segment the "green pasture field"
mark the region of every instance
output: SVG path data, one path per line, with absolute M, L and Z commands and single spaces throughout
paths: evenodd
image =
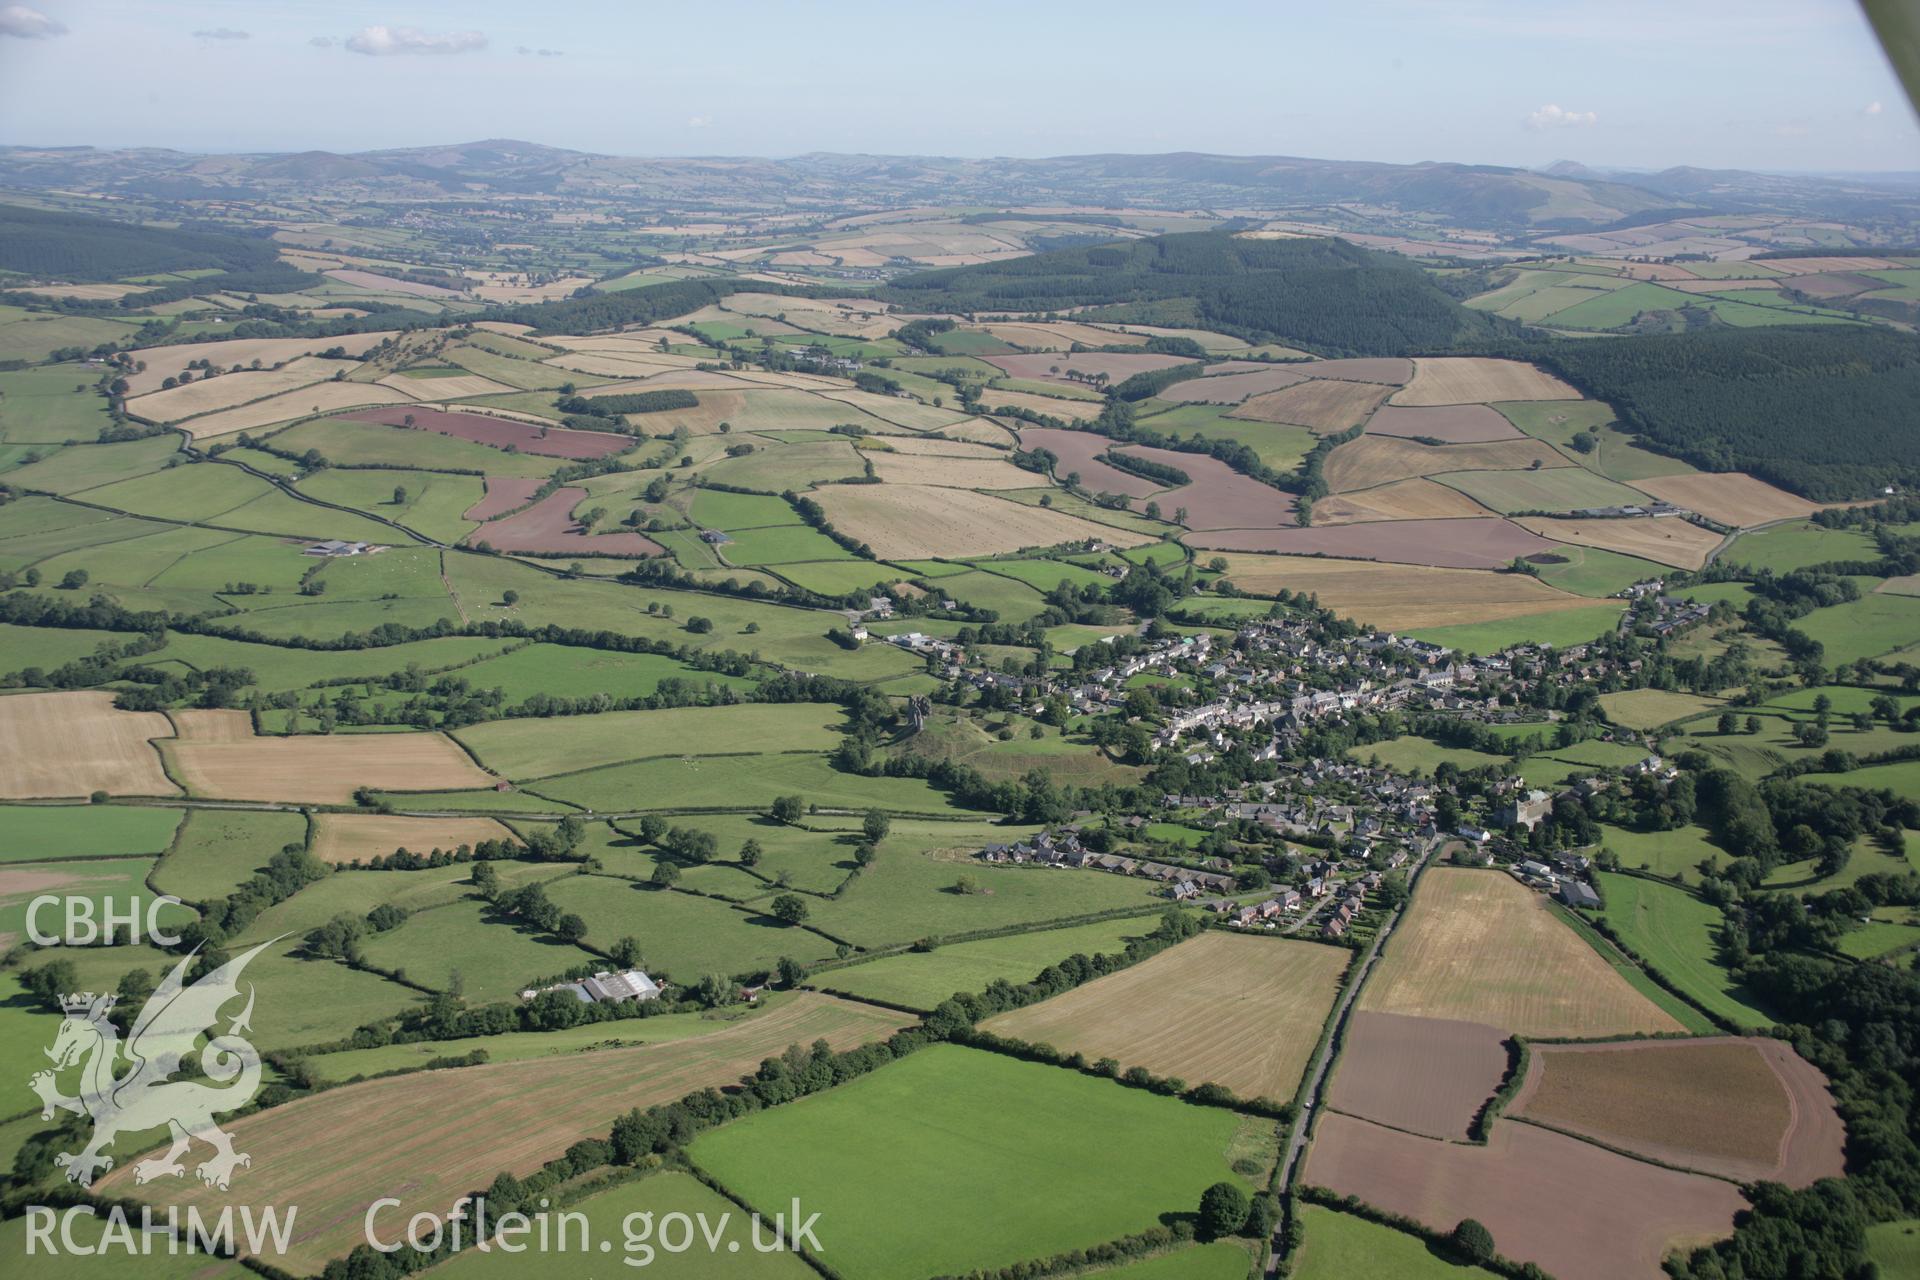
M 749 567 L 854 559 L 853 555 L 827 536 L 810 527 L 795 524 L 775 527 L 736 530 L 730 534 L 730 540 L 716 548 L 728 564 Z
M 1829 667 L 1883 654 L 1913 643 L 1915 635 L 1920 635 L 1920 598 L 1873 592 L 1867 589 L 1873 582 L 1870 578 L 1862 583 L 1863 595 L 1857 600 L 1816 610 L 1794 621 L 1791 626 L 1824 646 L 1823 662 Z
M 700 468 L 700 475 L 714 482 L 775 495 L 790 490 L 804 491 L 815 484 L 861 477 L 865 472 L 864 463 L 849 441 L 839 438 L 757 447 L 753 453 L 739 457 L 722 457 Z M 837 420 L 859 422 L 884 430 L 886 426 L 850 407 L 836 405 L 845 416 Z
M 477 894 L 471 879 L 471 864 L 453 864 L 411 871 L 336 870 L 260 914 L 233 942 L 237 945 L 252 944 L 286 933 L 302 935 L 342 914 L 362 916 L 384 902 L 411 913 L 457 902 Z M 566 864 L 495 860 L 492 864 L 502 883 L 508 886 L 570 874 L 572 869 Z
M 124 1235 L 107 1236 L 108 1222 L 103 1215 L 76 1215 L 68 1220 L 76 1249 L 87 1249 L 85 1272 L 102 1280 L 249 1280 L 254 1273 L 235 1260 L 198 1252 L 170 1255 L 164 1244 L 149 1254 L 136 1253 Z M 18 1217 L 0 1223 L 0 1255 L 9 1259 L 9 1274 L 16 1280 L 59 1280 L 74 1274 L 74 1262 L 63 1250 L 49 1252 L 44 1244 L 30 1255 L 28 1244 L 28 1218 Z M 139 1219 L 137 1213 L 130 1218 L 137 1232 Z
M 1836 941 L 1836 948 L 1843 954 L 1862 960 L 1874 959 L 1898 952 L 1909 952 L 1920 946 L 1920 915 L 1913 908 L 1883 907 L 1875 910 L 1870 921 L 1851 928 Z
M 0 441 L 31 444 L 86 442 L 94 441 L 102 428 L 110 425 L 106 399 L 93 388 L 101 374 L 82 365 L 65 364 L 0 373 Z
M 298 813 L 197 808 L 190 811 L 173 844 L 154 870 L 153 882 L 164 891 L 196 903 L 229 896 L 286 846 L 307 844 L 308 828 L 306 818 Z
M 36 563 L 44 577 L 55 583 L 74 569 L 88 573 L 87 593 L 101 592 L 132 607 L 172 607 L 188 614 L 226 608 L 216 594 L 246 581 L 254 584 L 260 594 L 233 597 L 242 602 L 292 601 L 302 573 L 313 567 L 313 560 L 301 557 L 299 544 L 262 536 L 130 520 L 118 526 L 124 537 L 45 556 Z
M 731 530 L 787 525 L 799 525 L 803 523 L 797 511 L 782 498 L 702 488 L 694 492 L 690 513 L 695 522 L 707 528 Z
M 1158 916 L 1143 916 L 1052 930 L 1045 930 L 943 946 L 929 952 L 911 952 L 816 974 L 810 984 L 824 990 L 928 1011 L 952 994 L 981 992 L 996 978 L 1017 985 L 1031 981 L 1040 971 L 1073 955 L 1118 954 L 1129 940 L 1148 934 L 1158 924 Z
M 1640 312 L 1658 310 L 1672 311 L 1701 304 L 1700 297 L 1643 281 L 1624 285 L 1597 297 L 1590 297 L 1564 309 L 1534 319 L 1561 328 L 1607 330 L 1629 324 Z
M 1911 1219 L 1875 1225 L 1867 1228 L 1867 1255 L 1879 1266 L 1881 1280 L 1920 1280 L 1920 1220 Z
M 132 514 L 180 522 L 306 538 L 336 538 L 388 544 L 403 540 L 396 530 L 366 518 L 299 501 L 269 483 L 236 467 L 210 463 L 180 465 L 162 473 L 122 481 L 87 492 L 87 501 Z
M 24 879 L 32 888 L 0 892 L 0 938 L 7 939 L 9 945 L 26 939 L 30 904 L 44 894 L 68 901 L 86 899 L 93 902 L 93 919 L 98 923 L 109 900 L 118 913 L 137 902 L 144 930 L 148 919 L 149 905 L 158 895 L 144 883 L 155 862 L 151 857 L 139 858 L 90 858 L 66 861 L 33 863 L 8 859 L 7 866 L 17 871 L 34 873 Z M 152 920 L 161 930 L 176 931 L 196 918 L 198 914 L 186 906 L 166 904 L 153 914 Z M 42 933 L 58 935 L 65 931 L 63 908 L 57 905 L 40 909 L 35 921 Z
M 1667 567 L 1635 557 L 1601 549 L 1567 544 L 1563 544 L 1551 553 L 1564 558 L 1565 563 L 1555 564 L 1536 563 L 1540 579 L 1562 590 L 1591 597 L 1609 597 L 1636 582 L 1663 577 L 1671 572 Z
M 1742 1026 L 1770 1026 L 1773 1021 L 1734 980 L 1717 958 L 1717 932 L 1723 918 L 1720 911 L 1682 889 L 1619 873 L 1596 872 L 1597 880 L 1605 902 L 1604 917 L 1629 948 L 1702 1006 Z
M 998 560 L 979 562 L 979 567 L 987 572 L 1013 579 L 1042 592 L 1050 591 L 1061 582 L 1070 582 L 1078 587 L 1111 585 L 1115 580 L 1094 570 L 1060 560 L 1036 558 L 1032 559 Z
M 996 366 L 974 356 L 908 356 L 895 358 L 892 362 L 892 370 L 900 370 L 923 375 L 933 375 L 955 370 L 970 379 L 989 381 L 1004 377 L 1004 373 Z
M 1432 479 L 1460 491 L 1489 508 L 1504 514 L 1522 511 L 1560 512 L 1619 505 L 1635 505 L 1647 502 L 1647 495 L 1579 467 L 1557 467 L 1532 470 L 1467 471 L 1433 475 Z
M 193 669 L 246 668 L 254 672 L 255 687 L 272 690 L 298 689 L 324 681 L 384 677 L 417 665 L 423 672 L 436 672 L 496 654 L 514 642 L 482 637 L 442 637 L 366 649 L 314 650 L 240 641 L 216 636 L 170 632 L 167 646 L 142 660 L 151 663 L 176 662 Z M 390 694 L 395 702 L 405 699 L 403 694 Z
M 1728 860 L 1728 855 L 1710 842 L 1706 832 L 1698 826 L 1690 825 L 1672 830 L 1639 832 L 1609 825 L 1603 826 L 1602 845 L 1617 854 L 1624 868 L 1648 871 L 1663 877 L 1679 876 L 1681 883 L 1696 883 L 1700 877 L 1696 867 L 1704 859 L 1711 859 L 1723 866 Z
M 522 390 L 533 391 L 551 390 L 569 382 L 579 385 L 583 375 L 532 360 L 516 358 L 473 346 L 457 346 L 446 352 L 446 358 L 467 371 Z
M 482 477 L 397 470 L 347 469 L 332 468 L 310 475 L 298 483 L 299 490 L 321 500 L 365 511 L 396 522 L 441 542 L 457 542 L 479 527 L 479 522 L 464 519 L 461 514 L 485 498 L 485 486 Z M 405 500 L 396 506 L 392 499 L 397 488 L 405 490 Z M 393 541 L 397 536 L 389 531 L 384 540 Z
M 685 986 L 712 972 L 742 977 L 772 970 L 782 956 L 810 964 L 833 954 L 835 943 L 806 927 L 788 925 L 761 911 L 738 909 L 710 898 L 603 876 L 568 876 L 548 886 L 548 897 L 564 911 L 577 913 L 588 923 L 587 941 L 603 949 L 625 936 L 640 939 L 648 972 L 658 980 L 664 975 Z
M 1369 1280 L 1491 1280 L 1494 1274 L 1478 1267 L 1462 1266 L 1441 1255 L 1421 1237 L 1315 1204 L 1302 1204 L 1298 1212 L 1306 1234 L 1291 1260 L 1291 1280 L 1348 1280 L 1353 1277 L 1365 1277 Z
M 1821 893 L 1854 885 L 1863 876 L 1874 873 L 1896 876 L 1908 873 L 1920 874 L 1920 837 L 1910 832 L 1905 834 L 1903 854 L 1897 856 L 1887 852 L 1873 838 L 1862 836 L 1855 840 L 1846 866 L 1836 874 L 1822 877 L 1818 871 L 1818 860 L 1812 859 L 1784 864 L 1775 868 L 1762 883 L 1762 888 L 1787 890 L 1797 893 Z
M 798 1194 L 842 1233 L 826 1244 L 836 1270 L 851 1280 L 909 1275 L 958 1274 L 1087 1246 L 1155 1226 L 1162 1214 L 1189 1211 L 1207 1185 L 1239 1179 L 1228 1168 L 1225 1154 L 1238 1125 L 1237 1117 L 1083 1075 L 956 1046 L 936 1045 L 837 1088 L 702 1134 L 688 1150 L 692 1161 L 749 1204 L 767 1212 Z M 936 1219 L 945 1229 L 925 1230 Z
M 1105 782 L 1123 786 L 1137 784 L 1143 770 L 1114 762 L 1082 735 L 1063 735 L 1059 729 L 1045 725 L 1042 738 L 1031 738 L 1032 719 L 1011 715 L 1012 738 L 1003 741 L 976 722 L 937 717 L 907 744 L 912 753 L 960 761 L 978 770 L 991 781 L 1012 781 L 1037 768 L 1047 771 L 1062 785 L 1097 786 Z M 990 645 L 976 648 L 983 658 L 993 658 Z M 1028 654 L 1027 650 L 1009 650 L 1010 654 Z
M 1136 564 L 1158 564 L 1163 567 L 1182 562 L 1187 558 L 1187 549 L 1179 543 L 1164 541 L 1121 550 L 1117 554 L 1123 559 Z
M 919 669 L 922 662 L 903 651 L 878 645 L 847 651 L 825 637 L 828 629 L 845 626 L 845 618 L 837 613 L 668 589 L 558 578 L 503 558 L 448 553 L 445 570 L 468 616 L 477 621 L 520 619 L 536 622 L 562 617 L 575 627 L 613 630 L 705 648 L 758 650 L 765 659 L 802 670 L 854 679 L 875 679 Z M 704 635 L 687 632 L 684 621 L 693 615 L 711 618 L 714 630 Z M 501 591 L 515 589 L 521 600 L 513 607 L 503 605 Z M 675 610 L 672 619 L 646 612 L 649 604 Z M 759 624 L 760 631 L 748 641 L 741 636 L 748 622 Z
M 663 680 L 676 679 L 696 687 L 711 685 L 744 690 L 755 686 L 753 679 L 697 669 L 664 655 L 624 653 L 537 642 L 451 673 L 479 689 L 503 688 L 511 706 L 541 692 L 563 698 L 583 698 L 604 692 L 616 698 L 647 696 L 655 692 Z
M 127 442 L 67 447 L 38 463 L 11 470 L 7 478 L 9 485 L 72 496 L 119 481 L 160 471 L 171 458 L 181 457 L 178 437 L 170 433 Z
M 1890 697 L 1903 713 L 1920 700 L 1920 695 L 1903 694 L 1890 689 L 1876 689 L 1845 685 L 1824 685 L 1794 689 L 1774 695 L 1757 709 L 1766 712 L 1774 712 L 1799 720 L 1811 719 L 1815 716 L 1814 703 L 1820 696 L 1829 699 L 1831 716 L 1846 717 L 1858 712 L 1871 712 L 1872 701 L 1879 697 Z
M 422 1000 L 419 992 L 339 962 L 299 958 L 289 953 L 298 946 L 299 938 L 286 938 L 264 952 L 247 967 L 243 980 L 256 988 L 258 1001 L 252 1038 L 262 1051 L 294 1049 L 334 1041 L 351 1035 L 358 1027 L 397 1015 Z
M 1307 428 L 1291 424 L 1250 421 L 1230 417 L 1236 405 L 1183 404 L 1139 420 L 1139 426 L 1183 439 L 1199 436 L 1210 441 L 1229 441 L 1251 447 L 1264 465 L 1283 472 L 1293 471 L 1317 443 L 1319 436 Z
M 892 584 L 912 575 L 903 573 L 886 563 L 847 558 L 822 562 L 783 563 L 778 566 L 780 575 L 803 589 L 831 597 Z
M 820 703 L 767 703 L 705 708 L 690 707 L 645 711 L 616 711 L 578 716 L 494 721 L 459 729 L 452 735 L 490 768 L 510 778 L 544 778 L 620 762 L 666 756 L 713 754 L 750 749 L 773 753 L 828 750 L 837 744 L 842 711 L 837 705 Z
M 1047 607 L 1041 592 L 1024 583 L 1000 574 L 977 570 L 940 579 L 938 585 L 943 594 L 958 601 L 995 610 L 1001 622 L 1021 622 L 1033 617 Z
M 1626 483 L 1667 475 L 1686 474 L 1695 470 L 1690 464 L 1649 451 L 1638 444 L 1634 436 L 1613 426 L 1616 416 L 1611 406 L 1598 401 L 1559 401 L 1507 402 L 1495 406 L 1519 431 L 1552 444 L 1571 460 L 1611 480 Z M 1592 454 L 1581 454 L 1571 446 L 1572 437 L 1584 430 L 1598 438 Z
M 1418 771 L 1429 774 L 1441 763 L 1449 762 L 1463 770 L 1487 766 L 1505 766 L 1508 758 L 1471 749 L 1448 747 L 1427 738 L 1409 736 L 1349 748 L 1347 754 L 1350 759 L 1363 762 L 1377 757 L 1384 765 L 1402 772 Z
M 1241 1242 L 1221 1240 L 1205 1244 L 1193 1244 L 1095 1273 L 1103 1280 L 1244 1280 L 1249 1271 L 1250 1261 L 1248 1250 Z
M 100 345 L 125 341 L 137 332 L 137 323 L 47 312 L 27 312 L 8 307 L 0 316 L 0 360 L 42 361 L 61 348 L 77 346 L 90 349 Z
M 0 863 L 60 859 L 85 859 L 162 853 L 169 845 L 185 811 L 171 808 L 101 805 L 78 806 L 0 805 Z
M 809 923 L 866 948 L 909 943 L 922 938 L 1028 925 L 1109 911 L 1128 910 L 1149 911 L 1168 902 L 1149 882 L 1102 872 L 987 866 L 970 856 L 983 844 L 956 832 L 950 836 L 923 837 L 910 843 L 890 837 L 877 860 L 836 899 L 813 903 Z M 968 894 L 955 890 L 961 876 L 969 876 L 984 892 Z M 1006 835 L 990 834 L 988 840 L 1006 842 Z
M 1031 506 L 1039 506 L 1043 497 L 1048 499 L 1052 510 L 1132 532 L 1158 537 L 1173 531 L 1164 521 L 1151 520 L 1133 511 L 1104 507 L 1078 495 L 1050 486 L 998 491 L 997 496 Z
M 1587 740 L 1565 748 L 1555 747 L 1548 748 L 1548 753 L 1559 759 L 1593 768 L 1625 768 L 1646 758 L 1648 753 L 1642 747 L 1628 743 Z
M 1873 538 L 1860 531 L 1848 529 L 1827 529 L 1808 521 L 1795 522 L 1742 534 L 1718 557 L 1721 562 L 1784 573 L 1832 561 L 1879 561 L 1881 555 Z
M 966 814 L 941 792 L 920 779 L 875 777 L 844 773 L 833 769 L 824 753 L 789 753 L 768 755 L 673 756 L 610 766 L 528 784 L 537 794 L 599 812 L 717 810 L 725 811 L 766 810 L 778 796 L 796 794 L 821 807 L 861 810 L 876 806 L 895 813 Z
M 708 891 L 707 872 L 725 868 L 736 877 L 742 875 L 734 861 L 748 839 L 756 840 L 763 851 L 756 871 L 763 880 L 747 876 L 759 889 L 741 896 L 756 897 L 779 891 L 772 882 L 784 875 L 793 887 L 810 892 L 832 892 L 855 870 L 854 851 L 864 838 L 860 831 L 860 818 L 851 815 L 809 816 L 796 826 L 780 823 L 763 813 L 703 813 L 672 817 L 672 824 L 713 834 L 719 849 L 718 861 L 710 866 L 685 868 L 687 887 Z M 595 851 L 610 873 L 647 876 L 654 865 L 654 851 L 638 844 L 638 823 L 624 820 L 605 852 Z M 910 823 L 900 822 L 901 840 L 912 840 Z M 741 880 L 735 879 L 732 887 L 746 888 Z
M 1650 688 L 1603 693 L 1599 698 L 1601 708 L 1614 723 L 1631 729 L 1649 730 L 1668 723 L 1720 709 L 1724 705 L 1721 700 L 1687 693 Z
M 334 418 L 294 424 L 266 438 L 274 450 L 302 454 L 313 448 L 335 465 L 391 467 L 401 469 L 464 471 L 509 476 L 545 478 L 565 460 L 526 453 L 514 453 L 428 431 Z
M 394 929 L 365 938 L 362 951 L 375 968 L 404 974 L 409 981 L 450 992 L 457 984 L 468 1000 L 476 1004 L 515 1000 L 521 988 L 536 980 L 549 980 L 579 965 L 597 962 L 593 955 L 540 930 L 497 913 L 488 903 L 463 900 L 419 911 Z M 611 937 L 598 940 L 605 946 L 615 939 Z
M 1614 626 L 1624 609 L 1610 604 L 1544 613 L 1488 622 L 1429 628 L 1410 629 L 1404 634 L 1471 653 L 1492 653 L 1515 644 L 1528 642 L 1565 647 L 1593 640 Z
M 91 656 L 102 644 L 123 644 L 127 638 L 123 633 L 93 630 L 27 626 L 7 623 L 0 625 L 0 668 L 9 673 L 35 667 L 50 670 L 71 661 Z

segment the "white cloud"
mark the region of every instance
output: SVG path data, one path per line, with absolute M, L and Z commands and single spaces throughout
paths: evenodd
M 319 48 L 329 48 L 334 46 L 337 42 L 333 37 L 325 36 L 314 36 L 309 39 L 308 45 Z
M 390 27 L 383 25 L 371 25 L 344 39 L 344 47 L 350 51 L 370 56 L 420 55 L 446 55 L 480 51 L 487 47 L 488 41 L 484 34 L 476 31 L 433 33 L 409 27 Z
M 248 31 L 222 27 L 207 29 L 197 30 L 192 33 L 195 38 L 214 40 L 246 40 L 251 38 Z
M 564 56 L 564 51 L 543 48 L 535 49 L 523 45 L 517 47 L 517 54 L 524 56 L 555 57 Z
M 1861 114 L 1867 116 L 1876 116 L 1881 115 L 1884 109 L 1882 103 L 1876 100 L 1870 103 L 1862 109 Z
M 1598 114 L 1592 111 L 1568 111 L 1555 104 L 1547 104 L 1530 113 L 1526 118 L 1526 126 L 1531 129 L 1540 130 L 1559 128 L 1586 127 L 1597 124 Z
M 0 35 L 24 39 L 46 39 L 67 34 L 68 29 L 63 23 L 27 6 L 17 4 L 0 7 Z
M 688 119 L 686 127 L 697 129 L 710 127 L 713 122 L 711 115 L 696 115 Z

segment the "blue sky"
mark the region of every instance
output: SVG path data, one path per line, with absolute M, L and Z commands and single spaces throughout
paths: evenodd
M 1601 166 L 1656 168 L 1677 164 L 1798 171 L 1920 170 L 1920 127 L 1856 7 L 1847 0 L 1538 0 L 1379 0 L 1153 3 L 1023 0 L 939 4 L 554 0 L 547 3 L 176 0 L 0 0 L 0 143 L 169 146 L 214 151 L 374 148 L 507 137 L 625 155 L 787 155 L 820 150 L 988 156 L 1192 150 L 1410 162 L 1431 159 L 1535 166 L 1566 157 Z

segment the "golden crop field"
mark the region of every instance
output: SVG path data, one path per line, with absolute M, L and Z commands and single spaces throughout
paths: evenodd
M 1652 478 L 1635 482 L 1636 486 L 1658 498 L 1699 513 L 1726 526 L 1744 527 L 1782 519 L 1804 518 L 1821 508 L 1816 504 L 1741 472 L 1723 473 L 1697 473 Z
M 247 799 L 329 804 L 350 803 L 356 790 L 364 786 L 396 791 L 469 789 L 493 785 L 498 780 L 480 768 L 455 744 L 436 731 L 275 737 L 184 738 L 168 749 L 175 771 L 192 795 L 220 799 Z
M 1315 526 L 1387 520 L 1486 517 L 1491 511 L 1461 492 L 1423 477 L 1413 477 L 1361 491 L 1329 496 L 1314 503 L 1311 511 Z
M 870 546 L 883 559 L 948 558 L 999 553 L 1093 539 L 1119 546 L 1136 546 L 1154 539 L 1087 520 L 977 492 L 909 484 L 827 486 L 814 495 L 837 530 Z
M 452 853 L 462 844 L 475 845 L 488 840 L 516 840 L 513 832 L 495 820 L 481 817 L 425 818 L 380 814 L 345 814 L 325 813 L 315 815 L 312 848 L 314 855 L 330 863 L 343 863 L 391 854 L 401 847 L 422 856 L 437 848 Z
M 1349 382 L 1325 378 L 1313 378 L 1284 388 L 1253 396 L 1231 413 L 1230 417 L 1266 422 L 1293 423 L 1326 433 L 1338 433 L 1364 422 L 1386 396 L 1390 388 L 1376 384 Z
M 1676 517 L 1643 517 L 1608 519 L 1516 517 L 1515 522 L 1538 534 L 1562 542 L 1588 546 L 1642 558 L 1679 568 L 1698 569 L 1721 540 L 1720 535 Z M 1647 482 L 1642 480 L 1637 487 L 1647 488 Z
M 1581 399 L 1579 392 L 1551 375 L 1523 362 L 1472 357 L 1416 359 L 1413 381 L 1391 397 L 1391 403 L 1402 406 L 1418 406 L 1568 399 Z
M 174 731 L 166 716 L 152 712 L 128 712 L 114 708 L 114 694 L 100 690 L 17 694 L 0 698 L 0 796 L 11 798 L 86 796 L 97 790 L 117 795 L 178 795 L 179 789 L 167 776 L 151 739 L 171 737 Z
M 1465 624 L 1594 606 L 1594 600 L 1565 593 L 1528 576 L 1473 570 L 1256 553 L 1227 553 L 1227 576 L 1244 591 L 1265 595 L 1282 588 L 1317 594 L 1323 606 L 1383 628 L 1397 630 Z

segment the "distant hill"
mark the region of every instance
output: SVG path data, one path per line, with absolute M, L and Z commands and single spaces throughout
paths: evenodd
M 1205 231 L 1045 253 L 1007 261 L 919 273 L 896 280 L 878 295 L 909 309 L 942 312 L 1048 311 L 1095 306 L 1093 317 L 1150 323 L 1195 324 L 1262 341 L 1282 341 L 1331 355 L 1398 355 L 1445 349 L 1501 332 L 1505 322 L 1462 307 L 1408 261 L 1337 240 L 1316 238 L 1257 239 Z
M 152 227 L 78 214 L 46 211 L 14 205 L 0 205 L 0 269 L 36 278 L 91 282 L 115 280 L 130 276 L 194 269 L 213 269 L 238 272 L 268 269 L 277 262 L 277 251 L 270 241 L 214 232 L 200 232 Z

